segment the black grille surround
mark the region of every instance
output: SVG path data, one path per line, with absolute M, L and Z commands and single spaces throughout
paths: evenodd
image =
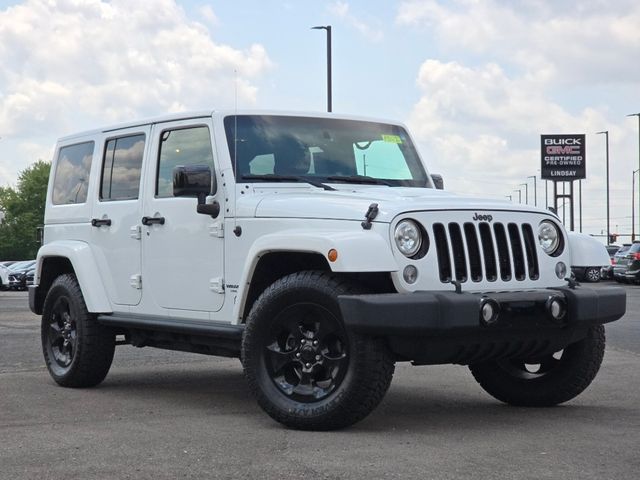
M 440 282 L 445 283 L 456 281 L 462 283 L 468 282 L 475 283 L 483 281 L 493 282 L 500 280 L 504 282 L 532 280 L 539 280 L 539 266 L 533 226 L 529 223 L 503 222 L 484 222 L 437 222 L 432 224 Z

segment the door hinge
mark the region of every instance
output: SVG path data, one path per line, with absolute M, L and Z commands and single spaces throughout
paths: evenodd
M 135 274 L 130 277 L 130 286 L 136 289 L 142 289 L 142 278 L 141 274 Z
M 130 227 L 130 237 L 134 239 L 140 240 L 141 238 L 141 227 L 140 225 L 137 225 Z
M 218 277 L 210 279 L 210 282 L 209 289 L 216 293 L 223 294 L 225 290 L 224 289 L 224 281 L 222 277 Z
M 221 222 L 217 222 L 209 227 L 209 232 L 210 236 L 221 238 L 225 237 L 224 236 L 224 224 Z

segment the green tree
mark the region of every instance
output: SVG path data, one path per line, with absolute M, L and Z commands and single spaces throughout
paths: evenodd
M 0 187 L 0 208 L 5 214 L 4 220 L 0 225 L 0 260 L 19 260 L 35 258 L 39 247 L 37 236 L 37 228 L 44 223 L 44 212 L 47 187 L 50 170 L 50 163 L 40 160 L 35 163 L 20 173 L 16 189 L 9 187 Z

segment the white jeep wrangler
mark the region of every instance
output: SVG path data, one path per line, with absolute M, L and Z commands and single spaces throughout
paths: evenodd
M 110 368 L 116 342 L 240 358 L 248 381 L 261 407 L 278 422 L 299 429 L 336 429 L 360 421 L 378 405 L 390 385 L 396 360 L 418 365 L 453 363 L 467 365 L 484 390 L 505 403 L 526 406 L 550 406 L 572 399 L 591 383 L 602 361 L 605 341 L 603 324 L 620 318 L 625 312 L 625 291 L 618 288 L 581 288 L 568 278 L 572 260 L 570 239 L 554 214 L 527 206 L 455 196 L 436 188 L 439 178 L 429 175 L 406 129 L 398 124 L 337 115 L 226 113 L 208 111 L 128 123 L 62 138 L 57 143 L 47 197 L 43 245 L 38 254 L 36 275 L 29 297 L 31 311 L 42 315 L 42 344 L 46 364 L 55 382 L 71 388 L 99 385 Z

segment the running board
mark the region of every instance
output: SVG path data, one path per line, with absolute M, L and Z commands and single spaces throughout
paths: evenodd
M 221 322 L 183 319 L 162 316 L 127 314 L 118 313 L 97 315 L 98 322 L 106 326 L 123 331 L 128 343 L 137 347 L 149 346 L 166 349 L 235 357 L 239 357 L 244 325 L 233 325 Z

